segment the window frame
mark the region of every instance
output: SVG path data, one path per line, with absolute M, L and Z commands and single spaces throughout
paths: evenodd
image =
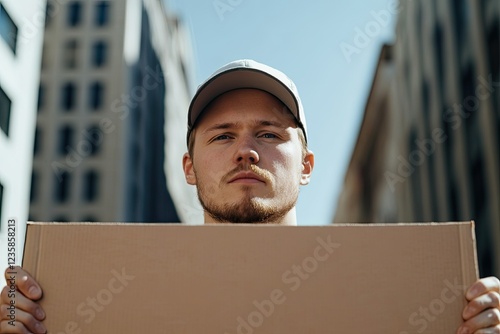
M 81 1 L 72 1 L 68 3 L 67 8 L 67 26 L 72 27 L 76 27 L 81 25 L 83 20 L 82 18 L 83 14 L 83 7 Z
M 8 137 L 9 135 L 12 106 L 12 101 L 5 91 L 0 87 L 0 130 Z M 4 103 L 5 101 L 5 105 L 4 107 Z
M 98 1 L 95 3 L 94 10 L 95 8 L 94 25 L 97 27 L 104 27 L 108 25 L 109 25 L 110 21 L 111 5 L 111 1 Z
M 19 29 L 3 4 L 0 1 L 0 18 L 5 15 L 5 20 L 1 19 L 0 20 L 0 35 L 15 55 L 17 49 L 18 35 Z

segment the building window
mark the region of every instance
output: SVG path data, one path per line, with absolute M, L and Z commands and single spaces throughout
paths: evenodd
M 459 200 L 458 196 L 458 190 L 453 180 L 449 180 L 448 190 L 448 194 L 449 214 L 448 221 L 460 221 L 459 217 L 460 217 L 458 205 Z
M 469 62 L 463 71 L 462 76 L 462 98 L 465 99 L 476 96 L 475 95 L 475 89 L 476 85 L 475 82 L 474 69 L 474 65 L 470 62 Z M 471 104 L 470 109 L 473 109 L 473 104 L 472 106 Z M 464 104 L 466 104 L 465 101 L 464 99 Z
M 489 57 L 490 67 L 494 80 L 498 80 L 500 76 L 500 21 L 497 19 L 491 26 L 488 33 L 488 41 Z
M 85 136 L 88 141 L 90 145 L 90 155 L 92 156 L 98 154 L 103 141 L 103 134 L 102 132 L 98 126 L 93 126 L 89 128 L 88 128 L 84 136 Z
M 109 23 L 110 3 L 109 1 L 100 1 L 96 3 L 95 21 L 95 25 L 98 26 L 104 26 L 108 24 Z
M 191 91 L 189 84 L 190 80 L 189 80 L 186 68 L 184 61 L 181 60 L 180 62 L 181 66 L 181 69 L 183 77 L 184 85 L 187 92 Z M 163 81 L 164 81 L 163 73 L 160 73 L 162 80 Z M 162 85 L 165 85 L 165 83 L 166 82 L 162 82 Z
M 64 62 L 65 68 L 69 69 L 73 69 L 77 67 L 78 61 L 79 49 L 79 45 L 78 41 L 74 40 L 70 40 L 65 43 L 64 50 Z
M 2 212 L 3 196 L 3 189 L 4 189 L 2 184 L 0 182 L 0 225 L 2 221 Z
M 100 109 L 102 107 L 103 103 L 104 88 L 101 82 L 95 82 L 91 84 L 90 88 L 89 101 L 89 105 L 91 109 L 96 110 Z
M 450 106 L 446 106 L 442 108 L 441 116 L 442 118 L 442 128 L 444 132 L 444 138 L 446 138 L 445 142 L 443 143 L 445 156 L 445 161 L 448 161 L 453 164 L 453 132 L 457 129 L 453 127 L 454 124 L 448 119 L 446 118 L 446 114 L 452 110 Z
M 41 83 L 39 86 L 38 94 L 37 105 L 37 109 L 39 112 L 42 107 L 43 107 L 45 94 L 45 89 L 43 85 Z
M 77 1 L 74 1 L 68 4 L 68 25 L 72 27 L 76 26 L 80 24 L 82 20 L 82 7 L 81 3 Z
M 50 24 L 52 19 L 55 14 L 54 10 L 55 10 L 53 2 L 50 0 L 48 0 L 46 5 L 45 20 L 45 27 L 48 27 Z
M 66 202 L 69 198 L 70 182 L 70 175 L 68 172 L 64 172 L 59 175 L 56 175 L 54 181 L 54 198 L 56 202 L 62 203 Z
M 63 155 L 68 154 L 71 147 L 72 147 L 74 134 L 74 130 L 69 126 L 66 126 L 59 130 L 59 154 Z
M 431 109 L 430 102 L 430 98 L 429 85 L 427 80 L 423 78 L 422 83 L 422 101 L 423 113 L 425 117 L 424 122 L 427 129 L 427 125 L 430 130 L 430 122 L 431 124 L 430 115 L 430 107 Z
M 465 67 L 462 73 L 462 84 L 461 82 L 462 90 L 462 110 L 466 115 L 465 127 L 467 138 L 468 149 L 471 149 L 477 138 L 475 138 L 474 133 L 478 124 L 478 119 L 477 115 L 480 109 L 480 100 L 476 97 L 475 92 L 477 86 L 475 81 L 476 76 L 474 66 L 472 63 L 468 63 Z
M 445 220 L 452 221 L 459 221 L 458 192 L 455 180 L 455 163 L 453 135 L 454 130 L 453 125 L 450 121 L 447 121 L 443 116 L 442 128 L 444 132 L 444 138 L 447 138 L 443 144 L 444 156 L 444 165 L 447 193 L 448 215 Z M 443 111 L 443 115 L 450 109 L 446 107 Z
M 41 130 L 40 129 L 37 125 L 35 132 L 34 142 L 33 151 L 33 155 L 36 156 L 40 151 L 41 132 Z
M 0 3 L 0 35 L 15 54 L 16 52 L 17 41 L 18 29 L 11 17 L 10 17 L 2 3 Z
M 99 182 L 98 174 L 94 171 L 89 171 L 84 175 L 83 186 L 83 197 L 86 202 L 91 202 L 95 201 L 98 195 L 98 180 Z
M 32 173 L 31 180 L 31 185 L 30 198 L 30 202 L 32 203 L 36 200 L 37 196 L 37 185 L 38 179 L 37 174 L 34 170 Z
M 455 19 L 456 42 L 459 48 L 465 46 L 464 42 L 466 37 L 467 30 L 470 26 L 470 22 L 471 11 L 469 7 L 468 0 L 453 0 L 452 6 L 453 10 L 453 15 Z
M 67 111 L 71 110 L 75 107 L 76 101 L 76 87 L 73 83 L 69 82 L 69 83 L 64 84 L 62 88 L 61 101 L 61 106 L 63 110 Z
M 425 218 L 423 214 L 423 203 L 422 190 L 421 167 L 416 167 L 410 179 L 411 183 L 411 188 L 413 196 L 413 203 L 414 213 L 415 213 L 414 217 L 416 221 L 420 222 L 424 221 Z M 414 127 L 410 133 L 409 152 L 420 152 L 416 144 L 418 139 L 417 135 L 417 131 Z
M 423 20 L 424 14 L 423 3 L 420 1 L 414 4 L 417 6 L 416 16 L 417 14 L 417 30 L 419 33 L 420 37 L 418 40 L 419 46 L 418 44 L 418 49 L 420 49 L 420 57 L 422 57 L 423 53 L 423 41 L 425 37 L 423 36 L 426 36 L 422 33 L 423 31 L 423 25 L 424 27 Z
M 435 182 L 438 178 L 436 174 L 435 163 L 435 154 L 430 154 L 428 157 L 429 185 L 430 189 L 430 193 L 431 215 L 430 219 L 434 221 L 439 219 L 439 211 L 437 194 L 438 184 Z
M 434 39 L 434 48 L 436 53 L 437 69 L 438 79 L 440 90 L 441 95 L 444 91 L 444 69 L 445 63 L 443 50 L 444 46 L 443 44 L 444 42 L 443 30 L 440 23 L 438 23 L 435 28 L 433 39 Z
M 99 41 L 94 43 L 92 53 L 92 62 L 95 67 L 100 67 L 104 65 L 105 65 L 107 58 L 107 44 L 103 41 Z
M 8 137 L 9 133 L 10 114 L 11 112 L 11 101 L 5 92 L 0 88 L 0 128 Z
M 484 178 L 486 173 L 482 157 L 482 152 L 478 152 L 475 159 L 471 163 L 472 185 L 473 193 L 474 217 L 479 217 L 483 215 L 483 211 L 487 204 L 488 198 L 486 193 L 486 189 L 487 185 Z
M 41 65 L 41 69 L 44 69 L 48 67 L 48 47 L 44 42 L 43 44 L 42 50 Z
M 490 72 L 494 82 L 500 81 L 500 20 L 497 18 L 491 25 L 488 34 L 488 60 L 490 64 Z M 497 101 L 493 100 L 493 108 L 495 109 L 497 116 L 497 135 L 498 145 L 500 145 L 500 94 L 496 94 L 492 95 L 494 100 L 496 95 L 496 100 Z
M 404 81 L 403 85 L 405 86 L 406 94 L 406 98 L 408 101 L 408 105 L 411 106 L 407 109 L 411 114 L 412 110 L 412 102 L 411 104 L 412 98 L 412 93 L 411 89 L 410 84 L 412 81 L 412 72 L 410 67 L 410 63 L 409 58 L 411 57 L 406 57 L 406 59 L 404 65 Z

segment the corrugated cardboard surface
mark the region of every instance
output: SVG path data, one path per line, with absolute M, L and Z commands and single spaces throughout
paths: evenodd
M 45 293 L 41 303 L 47 314 L 45 324 L 51 333 L 187 333 L 191 334 L 310 333 L 440 333 L 454 333 L 462 321 L 461 313 L 465 305 L 464 290 L 477 279 L 473 223 L 322 226 L 314 227 L 228 225 L 220 226 L 201 226 L 125 224 L 28 224 L 23 266 L 42 284 Z

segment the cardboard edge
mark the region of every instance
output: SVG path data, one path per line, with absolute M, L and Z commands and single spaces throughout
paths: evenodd
M 473 246 L 473 258 L 475 270 L 476 280 L 478 280 L 480 276 L 479 273 L 479 268 L 477 252 L 477 243 L 475 229 L 475 221 L 473 220 L 470 221 L 471 230 L 471 234 Z
M 478 274 L 475 246 L 475 240 L 474 221 L 467 222 L 451 223 L 410 223 L 378 224 L 374 223 L 368 224 L 351 224 L 316 226 L 322 228 L 329 228 L 337 226 L 358 227 L 390 227 L 397 228 L 403 226 L 442 226 L 447 225 L 452 227 L 447 229 L 452 233 L 451 229 L 456 231 L 460 248 L 460 253 L 462 265 L 462 278 L 463 282 L 468 282 L 474 274 L 470 272 L 474 265 L 477 278 Z M 34 255 L 26 259 L 29 264 L 35 268 L 33 273 L 35 278 L 39 276 L 41 270 L 40 257 L 43 241 L 47 242 L 48 233 L 51 231 L 50 225 L 65 226 L 88 226 L 102 225 L 105 226 L 145 226 L 141 223 L 136 224 L 120 223 L 74 223 L 70 224 L 66 223 L 37 223 L 29 222 L 26 229 L 26 238 L 28 235 L 28 228 L 34 240 L 26 240 L 24 251 L 33 251 Z M 199 229 L 199 226 L 175 224 L 167 224 L 177 228 L 182 228 L 185 226 L 192 226 Z M 466 261 L 473 255 L 473 264 Z M 221 225 L 204 225 L 208 227 L 221 227 Z M 275 227 L 280 225 L 258 225 L 260 226 Z M 146 224 L 149 225 L 159 226 L 162 224 Z M 240 225 L 227 224 L 236 227 Z M 256 226 L 251 224 L 247 224 L 247 226 Z M 303 227 L 310 228 L 310 226 L 301 226 Z M 463 247 L 467 249 L 462 251 Z
M 82 226 L 86 225 L 121 226 L 162 226 L 162 225 L 191 227 L 203 226 L 210 227 L 233 226 L 255 226 L 271 228 L 276 227 L 283 227 L 283 225 L 269 224 L 233 224 L 229 223 L 225 224 L 212 224 L 196 225 L 173 222 L 149 223 L 146 222 L 142 223 L 133 222 L 129 223 L 117 222 L 34 222 L 30 221 L 27 225 L 66 225 L 64 226 L 75 225 Z M 358 227 L 365 226 L 374 227 L 403 226 L 429 226 L 464 225 L 470 226 L 471 221 L 459 221 L 455 222 L 408 222 L 386 223 L 339 223 L 324 225 L 289 225 L 289 227 L 297 228 L 298 227 L 307 227 L 328 228 L 333 226 Z
M 468 285 L 472 284 L 474 282 L 478 279 L 478 267 L 476 259 L 475 246 L 475 241 L 474 222 L 470 221 L 465 225 L 458 225 L 458 237 L 460 248 L 459 250 L 460 254 L 461 265 L 462 275 L 462 281 Z
M 41 224 L 37 224 L 32 222 L 28 222 L 25 231 L 25 241 L 23 251 L 22 267 L 26 269 L 35 279 L 39 276 L 38 268 L 39 260 L 39 256 L 42 242 L 41 239 L 41 232 L 42 228 Z M 30 256 L 26 256 L 27 254 L 31 254 Z

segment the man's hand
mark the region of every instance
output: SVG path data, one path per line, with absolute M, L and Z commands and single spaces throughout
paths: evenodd
M 466 293 L 466 298 L 469 302 L 465 308 L 462 315 L 465 321 L 463 325 L 458 330 L 457 334 L 481 334 L 486 333 L 491 334 L 500 333 L 500 282 L 498 278 L 494 277 L 487 277 L 479 280 L 470 287 Z
M 0 327 L 0 333 L 46 333 L 46 329 L 41 322 L 45 317 L 44 311 L 35 301 L 39 300 L 42 295 L 42 291 L 38 283 L 25 271 L 20 267 L 15 267 L 13 270 L 7 269 L 5 275 L 7 286 L 2 289 L 0 301 L 0 314 L 1 318 Z

